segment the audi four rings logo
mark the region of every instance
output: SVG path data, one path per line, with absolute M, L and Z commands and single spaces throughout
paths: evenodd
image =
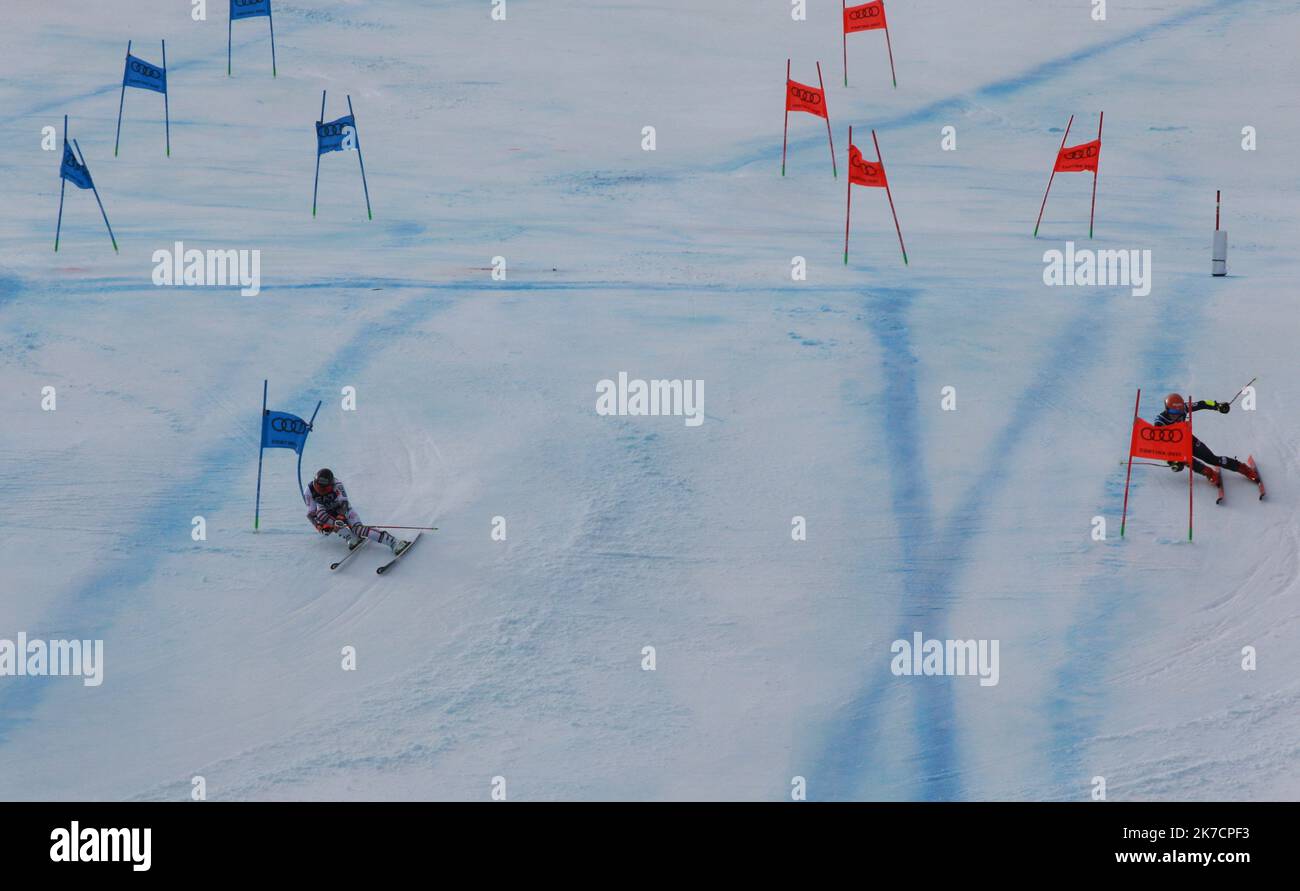
M 319 132 L 323 136 L 335 136 L 344 135 L 351 124 L 341 124 L 337 122 L 331 122 L 323 125 L 318 125 Z
M 854 20 L 879 17 L 882 13 L 882 7 L 872 6 L 865 9 L 849 10 L 849 19 Z
M 1099 153 L 1099 147 L 1091 145 L 1085 148 L 1069 150 L 1063 153 L 1065 158 L 1071 160 L 1078 160 L 1095 156 Z
M 1179 429 L 1160 428 L 1152 427 L 1146 427 L 1141 430 L 1141 438 L 1147 441 L 1167 443 L 1177 443 L 1182 441 L 1185 433 Z
M 854 163 L 854 168 L 859 170 L 868 176 L 873 177 L 879 174 L 879 168 L 873 163 L 863 161 Z
M 301 435 L 305 434 L 310 429 L 306 422 L 299 419 L 292 419 L 281 417 L 275 417 L 271 423 L 271 428 L 277 432 L 286 432 Z
M 138 60 L 133 60 L 130 64 L 130 69 L 140 75 L 152 79 L 160 79 L 162 74 L 161 70 Z
M 811 104 L 820 104 L 823 99 L 819 91 L 811 90 L 799 87 L 792 86 L 791 91 L 792 95 L 804 102 Z

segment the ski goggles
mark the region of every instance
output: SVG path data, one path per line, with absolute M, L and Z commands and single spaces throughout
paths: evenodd
M 1186 410 L 1185 406 L 1180 406 L 1178 407 L 1172 407 L 1165 410 L 1172 415 L 1186 415 Z

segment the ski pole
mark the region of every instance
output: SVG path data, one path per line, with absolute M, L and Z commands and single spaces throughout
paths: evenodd
M 369 528 L 382 529 L 422 530 L 427 531 L 438 531 L 438 527 L 409 526 L 389 525 L 366 524 Z
M 1237 398 L 1239 398 L 1244 392 L 1248 388 L 1257 380 L 1257 377 L 1253 377 L 1249 383 L 1241 388 L 1233 398 L 1229 401 L 1229 405 L 1233 404 Z

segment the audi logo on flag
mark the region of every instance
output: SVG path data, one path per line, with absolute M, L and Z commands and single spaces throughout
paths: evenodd
M 331 122 L 326 124 L 318 125 L 318 129 L 321 135 L 326 136 L 335 136 L 344 135 L 352 125 L 350 124 L 342 124 L 335 122 Z
M 152 66 L 134 59 L 130 64 L 130 69 L 140 75 L 152 79 L 160 79 L 162 74 L 161 70 Z
M 1086 146 L 1088 147 L 1069 150 L 1062 153 L 1062 156 L 1068 160 L 1079 160 L 1093 157 L 1099 154 L 1099 147 L 1092 145 Z
M 823 101 L 820 92 L 798 87 L 791 86 L 791 95 L 809 104 L 819 104 Z
M 234 5 L 238 7 L 259 6 L 263 0 L 234 0 Z
M 859 20 L 880 17 L 883 11 L 882 7 L 872 6 L 864 9 L 860 8 L 856 9 L 852 9 L 848 11 L 848 18 L 851 20 Z
M 271 427 L 275 432 L 285 432 L 300 435 L 306 434 L 309 431 L 310 427 L 306 422 L 300 419 L 293 419 L 278 417 L 272 420 Z
M 1181 442 L 1184 437 L 1184 431 L 1180 429 L 1173 429 L 1165 427 L 1161 428 L 1155 427 L 1147 427 L 1142 429 L 1140 435 L 1142 439 L 1147 441 L 1173 444 Z

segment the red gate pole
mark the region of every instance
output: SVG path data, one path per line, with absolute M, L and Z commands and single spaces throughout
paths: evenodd
M 1097 169 L 1094 170 L 1094 181 L 1090 214 L 1090 230 L 1089 234 L 1090 240 L 1093 236 L 1093 222 L 1095 215 L 1095 199 L 1097 183 L 1099 172 L 1100 143 L 1102 132 L 1102 124 L 1104 120 L 1104 110 L 1100 115 L 1099 120 L 1098 143 L 1099 141 L 1098 154 L 1098 162 Z
M 1196 474 L 1194 468 L 1195 457 L 1193 452 L 1188 463 L 1189 470 L 1193 471 L 1189 475 L 1189 542 L 1193 540 L 1193 486 L 1194 478 Z M 1187 403 L 1188 409 L 1187 415 L 1189 428 L 1188 433 L 1190 441 L 1192 438 L 1192 402 L 1189 395 Z
M 845 233 L 844 262 L 846 266 L 848 262 L 848 253 L 852 187 L 851 151 L 853 146 L 852 139 L 852 127 L 850 124 L 848 138 L 849 142 L 850 160 L 850 165 L 846 183 L 847 194 L 846 199 L 846 220 Z
M 885 186 L 888 198 L 900 243 L 900 247 L 905 264 L 908 265 L 908 259 L 896 213 L 892 199 L 892 193 L 889 184 L 887 174 Z M 883 159 L 880 152 L 874 128 L 872 131 L 873 143 L 877 152 L 878 163 L 883 171 Z
M 1132 445 L 1132 427 L 1130 430 L 1130 453 L 1128 461 L 1128 468 L 1126 479 L 1121 526 L 1121 537 L 1124 537 L 1126 521 L 1127 505 L 1131 475 L 1131 469 L 1133 464 Z M 1138 417 L 1141 389 L 1137 389 L 1137 397 L 1135 401 L 1134 418 L 1134 426 Z
M 828 135 L 828 139 L 833 167 L 833 174 L 837 179 L 837 164 L 833 144 L 833 139 L 831 131 L 831 126 L 829 122 L 829 108 L 827 101 L 826 106 L 826 119 Z M 827 96 L 825 89 L 819 62 L 818 60 L 817 68 L 819 79 L 819 85 L 822 91 L 823 97 Z
M 891 69 L 891 76 L 894 88 L 897 87 L 896 75 L 894 67 L 894 60 L 892 54 L 892 48 L 887 21 L 886 22 L 885 27 L 887 47 Z
M 788 57 L 787 64 L 787 72 L 786 81 L 784 87 L 784 94 L 783 104 L 785 108 L 785 120 L 783 134 L 783 145 L 781 175 L 785 176 L 787 141 L 788 140 L 789 86 L 791 66 L 791 61 Z
M 1046 203 L 1054 177 L 1057 160 L 1061 151 L 1058 148 L 1058 156 L 1053 161 L 1053 168 L 1040 210 L 1039 216 L 1035 226 L 1034 237 L 1037 237 L 1039 227 Z M 1063 149 L 1073 120 L 1073 115 L 1071 115 L 1061 143 L 1061 149 Z
M 844 19 L 846 13 L 847 0 L 842 0 L 842 16 L 841 20 L 842 38 L 843 64 L 844 82 L 844 86 L 848 87 L 847 74 L 847 32 Z

